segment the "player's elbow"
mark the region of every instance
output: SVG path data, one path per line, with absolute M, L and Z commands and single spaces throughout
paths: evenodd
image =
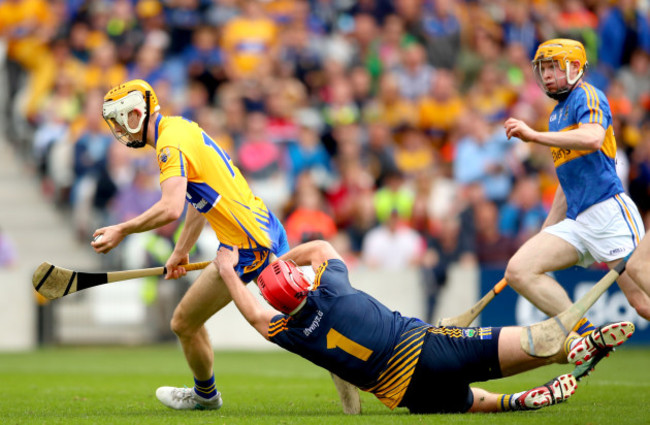
M 164 204 L 162 210 L 162 216 L 165 222 L 172 222 L 178 220 L 182 215 L 183 211 L 183 207 L 181 204 L 180 208 L 177 206 L 168 204 Z
M 605 136 L 605 131 L 601 126 L 597 125 L 591 125 L 584 128 L 582 136 L 583 140 L 586 149 L 593 150 L 597 150 L 601 148 L 604 142 Z
M 592 150 L 599 150 L 602 146 L 603 142 L 602 138 L 596 135 L 590 135 L 590 137 L 587 137 L 585 141 L 587 149 Z
M 328 259 L 335 258 L 338 256 L 334 248 L 328 241 L 322 240 L 315 240 L 310 242 L 311 246 L 312 258 L 312 263 L 315 258 L 317 263 L 320 263 Z

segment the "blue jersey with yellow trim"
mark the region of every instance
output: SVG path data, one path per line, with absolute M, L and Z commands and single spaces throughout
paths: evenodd
M 275 224 L 274 218 L 261 199 L 253 195 L 246 181 L 227 153 L 217 144 L 195 123 L 180 117 L 164 117 L 159 114 L 156 120 L 155 134 L 157 158 L 160 171 L 160 183 L 173 176 L 187 177 L 187 200 L 201 213 L 206 217 L 221 243 L 245 249 L 271 249 L 272 241 L 269 235 L 270 228 Z
M 420 355 L 425 334 L 432 327 L 417 319 L 404 317 L 398 312 L 392 311 L 371 296 L 352 287 L 349 282 L 347 266 L 341 260 L 330 260 L 321 265 L 316 275 L 315 288 L 309 294 L 305 305 L 296 316 L 278 315 L 273 318 L 269 326 L 269 339 L 280 346 L 303 357 L 328 370 L 364 390 L 373 393 L 386 405 L 392 409 L 398 406 L 409 384 Z
M 606 132 L 605 139 L 600 149 L 596 150 L 580 150 L 552 147 L 551 151 L 559 180 L 567 200 L 567 217 L 573 219 L 580 213 L 591 206 L 614 196 L 624 191 L 622 184 L 616 172 L 615 164 L 616 152 L 616 142 L 612 125 L 612 117 L 608 101 L 603 92 L 591 85 L 581 81 L 571 92 L 567 98 L 556 105 L 549 119 L 549 131 L 566 131 L 578 128 L 580 124 L 595 123 L 602 125 Z

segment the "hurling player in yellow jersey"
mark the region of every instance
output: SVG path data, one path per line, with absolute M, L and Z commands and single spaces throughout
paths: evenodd
M 550 148 L 560 184 L 542 231 L 525 243 L 511 259 L 506 270 L 506 279 L 511 287 L 524 296 L 550 317 L 572 305 L 567 292 L 547 273 L 576 265 L 587 267 L 595 261 L 604 262 L 611 268 L 634 251 L 645 233 L 643 222 L 635 204 L 625 192 L 616 171 L 616 143 L 612 125 L 612 116 L 607 98 L 601 90 L 582 80 L 588 64 L 584 47 L 579 41 L 567 39 L 553 39 L 540 44 L 532 63 L 534 75 L 539 85 L 549 97 L 558 102 L 549 119 L 549 131 L 543 132 L 533 130 L 521 120 L 510 118 L 503 123 L 508 137 L 516 137 L 525 142 L 541 144 Z M 626 272 L 618 280 L 619 286 L 636 312 L 645 319 L 650 319 L 650 282 L 635 281 Z M 602 357 L 595 357 L 580 370 L 573 371 L 577 380 L 587 374 Z M 578 333 L 584 334 L 594 327 L 584 318 Z
M 243 282 L 253 281 L 269 262 L 271 255 L 281 256 L 289 249 L 283 226 L 259 198 L 253 195 L 246 181 L 225 151 L 218 145 L 195 123 L 180 117 L 165 117 L 160 114 L 158 100 L 151 86 L 143 80 L 133 80 L 117 86 L 105 95 L 103 107 L 103 116 L 117 139 L 130 148 L 143 148 L 148 145 L 155 149 L 160 171 L 161 199 L 141 215 L 122 223 L 98 229 L 94 232 L 95 240 L 92 245 L 97 253 L 107 253 L 118 245 L 127 235 L 155 229 L 180 218 L 183 213 L 186 199 L 189 204 L 184 228 L 172 254 L 165 264 L 168 271 L 166 278 L 178 278 L 187 272 L 182 266 L 189 262 L 189 251 L 197 240 L 207 221 L 215 232 L 222 246 L 238 248 L 241 260 L 235 267 Z M 163 387 L 158 389 L 157 396 L 163 404 L 176 409 L 217 409 L 223 403 L 215 385 L 213 370 L 213 352 L 204 323 L 231 300 L 215 265 L 211 264 L 204 270 L 179 303 L 172 318 L 171 327 L 178 337 L 195 380 L 194 388 Z

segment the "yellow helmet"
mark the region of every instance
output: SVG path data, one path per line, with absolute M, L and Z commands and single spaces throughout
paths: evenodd
M 121 84 L 113 88 L 104 96 L 103 111 L 103 117 L 111 129 L 115 137 L 121 142 L 128 146 L 137 148 L 142 147 L 146 144 L 146 136 L 149 119 L 152 112 L 158 112 L 160 108 L 157 97 L 152 87 L 144 80 L 136 79 Z M 132 128 L 129 124 L 128 120 L 130 112 L 136 110 L 140 112 L 140 119 L 136 127 Z M 141 131 L 143 130 L 142 140 L 135 140 L 133 135 Z
M 583 75 L 588 66 L 585 48 L 579 41 L 568 39 L 558 39 L 549 40 L 541 44 L 538 48 L 532 62 L 534 75 L 539 86 L 545 91 L 548 96 L 557 100 L 566 97 L 575 84 Z M 557 90 L 553 92 L 549 91 L 544 83 L 542 73 L 542 63 L 552 63 L 554 68 L 557 65 L 561 71 L 565 72 L 566 80 L 568 85 L 561 88 L 556 80 Z M 578 72 L 573 79 L 570 75 L 570 64 L 578 61 L 579 65 Z

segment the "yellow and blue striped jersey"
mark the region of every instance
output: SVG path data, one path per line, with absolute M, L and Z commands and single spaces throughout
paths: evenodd
M 179 176 L 187 178 L 187 200 L 201 213 L 206 217 L 221 243 L 243 249 L 272 249 L 272 241 L 268 231 L 275 223 L 275 219 L 260 198 L 254 196 L 245 180 L 226 152 L 217 144 L 195 123 L 180 117 L 163 117 L 160 113 L 156 119 L 155 142 L 161 183 L 170 177 Z
M 431 326 L 417 319 L 404 317 L 398 312 L 393 312 L 369 295 L 352 287 L 349 282 L 347 268 L 341 260 L 329 260 L 321 266 L 316 274 L 315 287 L 309 294 L 305 306 L 295 316 L 279 315 L 272 319 L 269 326 L 269 339 L 280 346 L 305 358 L 364 390 L 372 393 L 387 406 L 392 409 L 398 406 L 404 396 L 419 360 L 425 336 Z
M 567 217 L 573 219 L 580 213 L 595 204 L 625 191 L 615 169 L 616 147 L 616 142 L 612 125 L 612 116 L 608 101 L 603 92 L 588 83 L 580 82 L 571 92 L 567 98 L 557 104 L 550 116 L 549 123 L 549 131 L 566 131 L 578 128 L 580 124 L 595 123 L 602 125 L 606 132 L 605 139 L 600 149 L 596 150 L 580 150 L 552 147 L 551 150 L 559 181 L 566 196 L 567 204 Z

